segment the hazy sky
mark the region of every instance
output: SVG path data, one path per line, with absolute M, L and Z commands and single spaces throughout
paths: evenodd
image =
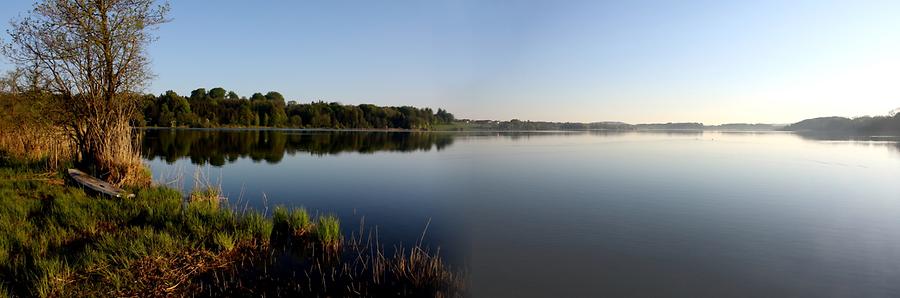
M 169 89 L 185 94 L 198 87 L 223 87 L 248 96 L 255 91 L 277 90 L 290 99 L 337 101 L 352 104 L 365 103 L 445 107 L 460 118 L 643 122 L 698 121 L 713 124 L 728 122 L 756 122 L 787 123 L 818 116 L 880 115 L 900 106 L 900 1 L 614 1 L 337 1 L 177 1 L 172 4 L 172 21 L 157 32 L 159 39 L 150 49 L 156 78 L 147 92 L 160 93 Z M 30 8 L 32 1 L 6 0 L 0 6 L 0 18 L 9 19 Z M 0 70 L 11 67 L 3 61 Z

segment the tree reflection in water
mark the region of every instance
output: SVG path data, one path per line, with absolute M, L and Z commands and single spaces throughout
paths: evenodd
M 281 161 L 285 154 L 293 155 L 299 152 L 306 152 L 313 155 L 328 155 L 349 152 L 369 154 L 381 151 L 400 152 L 427 151 L 434 149 L 441 150 L 451 145 L 454 137 L 447 133 L 410 132 L 340 131 L 221 130 L 153 129 L 142 130 L 142 157 L 151 160 L 158 158 L 170 163 L 185 157 L 189 158 L 193 164 L 209 164 L 215 166 L 221 166 L 245 157 L 257 161 L 264 161 L 275 164 Z

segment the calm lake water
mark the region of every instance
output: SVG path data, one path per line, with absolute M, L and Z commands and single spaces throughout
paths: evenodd
M 357 229 L 362 219 L 368 227 L 377 226 L 383 243 L 415 243 L 428 225 L 424 241 L 455 265 L 469 268 L 474 296 L 658 296 L 847 297 L 900 296 L 900 145 L 892 138 L 861 138 L 851 141 L 804 137 L 789 133 L 665 132 L 571 132 L 473 133 L 146 130 L 143 151 L 157 181 L 182 180 L 180 186 L 189 189 L 196 169 L 221 186 L 231 202 L 266 211 L 277 205 L 300 206 L 340 216 L 344 230 Z

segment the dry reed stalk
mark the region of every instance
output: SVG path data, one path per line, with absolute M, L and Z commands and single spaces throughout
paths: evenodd
M 46 159 L 46 166 L 51 170 L 57 169 L 60 165 L 62 161 L 70 159 L 73 155 L 73 144 L 62 129 L 55 128 L 47 125 L 38 125 L 32 124 L 27 121 L 20 123 L 9 123 L 5 122 L 0 124 L 0 152 L 3 152 L 13 158 L 36 161 Z
M 220 270 L 228 267 L 241 257 L 233 251 L 229 251 L 218 253 L 213 253 L 203 250 L 197 251 L 187 251 L 178 255 L 147 257 L 137 261 L 129 270 L 135 273 L 134 279 L 129 287 L 120 292 L 108 294 L 120 296 L 144 296 L 149 293 L 153 296 L 185 296 L 192 292 L 192 281 L 199 275 L 212 270 Z
M 206 173 L 204 174 L 201 167 L 198 166 L 195 170 L 193 178 L 194 183 L 193 188 L 190 194 L 190 201 L 214 201 L 217 203 L 226 199 L 222 194 L 222 189 L 221 185 L 222 177 L 220 173 L 216 184 L 212 183 L 209 177 L 208 168 L 206 169 Z

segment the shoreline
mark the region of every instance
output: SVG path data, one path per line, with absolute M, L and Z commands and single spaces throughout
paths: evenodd
M 177 130 L 200 131 L 271 131 L 294 132 L 371 132 L 394 133 L 571 133 L 600 131 L 605 132 L 689 132 L 754 133 L 793 134 L 798 135 L 830 136 L 844 138 L 849 137 L 872 138 L 900 138 L 900 135 L 888 135 L 880 134 L 874 135 L 854 133 L 804 130 L 751 130 L 729 129 L 609 129 L 592 129 L 534 130 L 518 130 L 484 129 L 447 130 L 390 129 L 356 128 L 288 128 L 266 127 L 213 127 L 209 128 L 193 127 L 131 127 L 137 130 Z

